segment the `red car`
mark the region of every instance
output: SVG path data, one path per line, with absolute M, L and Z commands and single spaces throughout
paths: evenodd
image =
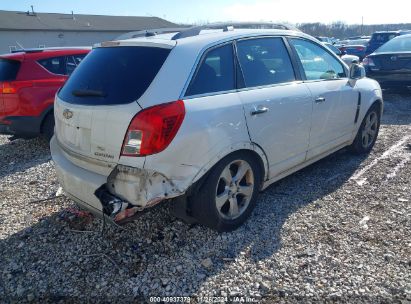
M 62 86 L 69 76 L 90 50 L 90 48 L 49 48 L 47 49 L 34 49 L 21 51 L 9 54 L 0 55 L 0 134 L 13 135 L 13 138 L 30 138 L 42 135 L 49 139 L 53 136 L 54 126 L 53 104 L 55 95 L 58 89 Z

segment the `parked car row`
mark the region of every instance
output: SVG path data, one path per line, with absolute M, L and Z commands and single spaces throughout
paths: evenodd
M 338 56 L 350 67 L 353 63 L 357 64 L 360 62 L 360 58 L 358 56 L 347 54 L 339 49 L 333 45 L 328 43 L 322 43 L 325 45 Z
M 360 61 L 361 61 L 365 58 L 366 54 L 367 45 L 369 41 L 368 39 L 360 38 L 362 39 L 350 40 L 346 41 L 346 43 L 344 44 L 339 45 L 338 48 L 344 53 L 349 55 L 358 56 Z
M 340 41 L 333 45 L 324 43 L 331 49 L 340 56 L 348 64 L 351 59 L 347 59 L 346 55 L 358 56 L 358 61 L 362 63 L 365 67 L 367 76 L 378 81 L 383 88 L 397 91 L 402 90 L 410 91 L 411 87 L 411 30 L 400 30 L 398 31 L 384 31 L 376 32 L 370 37 L 361 36 L 357 37 L 353 37 Z M 336 51 L 336 47 L 340 50 L 341 54 Z M 324 37 L 317 37 L 324 40 Z

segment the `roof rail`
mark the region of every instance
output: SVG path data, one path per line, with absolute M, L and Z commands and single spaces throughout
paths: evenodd
M 230 31 L 235 29 L 271 29 L 294 30 L 299 30 L 289 25 L 267 22 L 227 22 L 225 23 L 211 23 L 206 25 L 193 27 L 180 31 L 172 37 L 172 40 L 175 40 L 183 38 L 195 36 L 199 35 L 202 30 L 213 29 L 221 29 L 224 31 Z
M 155 36 L 159 34 L 162 34 L 180 32 L 186 30 L 187 28 L 180 27 L 178 28 L 165 28 L 151 29 L 135 31 L 129 32 L 121 35 L 114 39 L 115 40 L 122 40 L 134 38 L 143 37 L 148 37 Z

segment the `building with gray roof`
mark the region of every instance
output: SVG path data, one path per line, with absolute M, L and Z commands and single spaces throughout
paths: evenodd
M 7 53 L 13 50 L 24 48 L 76 46 L 89 46 L 102 41 L 112 40 L 121 35 L 128 32 L 159 28 L 176 27 L 176 24 L 157 17 L 121 16 L 87 15 L 79 14 L 37 13 L 32 10 L 27 12 L 9 11 L 0 11 L 0 53 Z

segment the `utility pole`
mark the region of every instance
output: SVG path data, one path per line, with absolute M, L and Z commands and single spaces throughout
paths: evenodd
M 363 35 L 363 31 L 364 21 L 364 17 L 362 16 L 361 30 L 361 35 Z

